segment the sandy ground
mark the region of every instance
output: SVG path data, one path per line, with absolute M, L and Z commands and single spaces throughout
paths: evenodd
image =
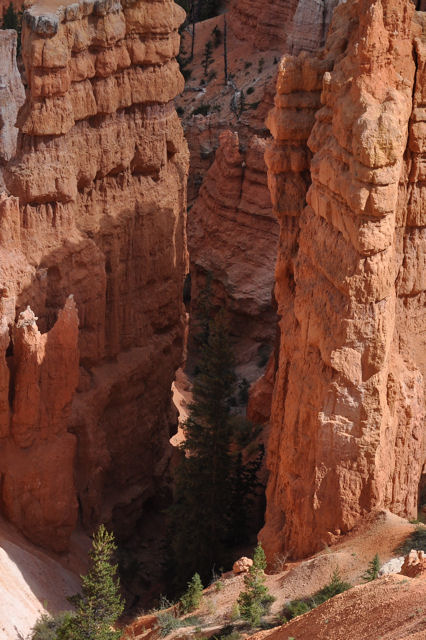
M 287 600 L 304 597 L 312 594 L 329 582 L 331 575 L 337 566 L 343 579 L 355 585 L 362 583 L 361 577 L 375 554 L 379 553 L 382 565 L 391 558 L 399 555 L 395 550 L 416 526 L 385 510 L 371 515 L 358 527 L 331 548 L 326 547 L 311 558 L 298 562 L 289 562 L 281 566 L 285 558 L 277 558 L 274 566 L 269 567 L 266 583 L 271 593 L 276 599 L 272 606 L 269 620 L 278 619 Z M 244 584 L 243 575 L 235 576 L 230 572 L 205 590 L 202 606 L 192 614 L 197 616 L 202 637 L 213 635 L 226 625 L 233 622 L 233 609 Z M 364 606 L 367 616 L 371 606 L 371 615 L 377 617 L 376 609 L 379 610 L 381 600 L 386 607 L 387 597 L 391 603 L 401 598 L 401 606 L 406 607 L 407 602 L 413 602 L 408 611 L 399 617 L 395 613 L 388 629 L 397 629 L 400 620 L 401 625 L 414 618 L 416 609 L 420 607 L 419 601 L 426 594 L 423 585 L 418 594 L 416 589 L 408 594 L 401 586 L 412 583 L 410 579 L 398 577 L 395 582 L 386 576 L 373 584 L 380 587 L 376 601 L 371 600 L 368 590 L 363 592 L 364 587 L 350 591 L 351 595 L 348 599 L 348 608 L 358 607 L 357 598 L 361 598 L 359 604 L 360 612 Z M 347 627 L 342 625 L 342 635 L 317 635 L 311 630 L 302 632 L 306 635 L 292 634 L 298 640 L 313 640 L 317 638 L 332 640 L 359 640 L 363 639 L 378 640 L 379 635 L 348 635 Z M 168 637 L 176 639 L 194 636 L 196 631 L 194 627 L 180 629 Z M 338 607 L 328 605 L 336 625 L 336 630 L 346 614 L 340 614 Z M 384 635 L 383 638 L 389 639 L 405 638 L 405 635 Z M 270 640 L 287 640 L 287 635 L 275 636 Z M 426 634 L 417 638 L 426 640 Z M 414 584 L 422 584 L 419 578 Z M 426 613 L 426 600 L 423 604 Z
M 59 558 L 54 554 L 50 554 L 31 544 L 24 538 L 9 524 L 0 519 L 0 640 L 20 640 L 27 637 L 36 620 L 43 612 L 56 612 L 71 608 L 66 596 L 76 594 L 81 586 L 77 571 L 84 571 L 84 565 L 80 558 L 86 556 L 88 543 L 87 537 L 77 533 L 73 541 L 73 550 L 70 555 Z

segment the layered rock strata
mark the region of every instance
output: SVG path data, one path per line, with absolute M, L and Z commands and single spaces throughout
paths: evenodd
M 418 485 L 425 457 L 425 269 L 424 173 L 423 168 L 425 20 L 422 14 L 415 15 L 411 0 L 360 0 L 337 7 L 324 51 L 316 55 L 284 56 L 280 66 L 275 107 L 268 120 L 274 139 L 266 155 L 273 206 L 281 225 L 275 292 L 280 318 L 281 337 L 273 399 L 268 459 L 270 478 L 267 490 L 266 524 L 260 535 L 270 559 L 284 548 L 295 556 L 306 555 L 351 529 L 362 516 L 376 508 L 386 508 L 406 518 L 416 518 Z
M 248 40 L 258 49 L 264 51 L 272 48 L 276 48 L 293 53 L 298 53 L 303 50 L 314 51 L 324 43 L 333 10 L 340 0 L 271 0 L 267 3 L 263 0 L 234 0 L 231 6 L 230 17 L 230 24 L 233 32 L 239 39 Z
M 0 201 L 2 355 L 0 368 L 2 509 L 33 541 L 63 551 L 79 514 L 85 526 L 113 520 L 118 534 L 141 516 L 141 506 L 154 492 L 167 463 L 169 431 L 176 421 L 171 404 L 171 383 L 182 358 L 184 326 L 182 291 L 187 264 L 185 223 L 188 152 L 172 100 L 184 85 L 175 59 L 179 46 L 178 28 L 183 19 L 183 10 L 169 0 L 97 2 L 34 4 L 24 15 L 22 52 L 28 81 L 27 98 L 18 118 L 19 133 L 17 153 L 5 168 L 4 177 L 10 195 Z
M 206 285 L 207 280 L 212 276 L 212 303 L 217 306 L 225 306 L 232 315 L 232 330 L 238 338 L 236 353 L 239 365 L 244 365 L 244 375 L 254 379 L 258 370 L 256 364 L 262 360 L 262 348 L 274 342 L 276 327 L 276 316 L 271 304 L 271 296 L 273 288 L 273 272 L 278 240 L 278 227 L 271 208 L 264 162 L 265 140 L 254 136 L 246 151 L 241 153 L 238 134 L 227 131 L 220 135 L 220 144 L 213 163 L 206 175 L 198 197 L 189 215 L 188 222 L 188 240 L 191 251 L 191 263 L 192 285 L 195 298 Z

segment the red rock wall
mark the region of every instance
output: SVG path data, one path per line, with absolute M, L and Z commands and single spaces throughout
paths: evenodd
M 422 168 L 423 144 L 424 30 L 413 17 L 414 7 L 410 0 L 359 0 L 337 8 L 324 51 L 316 56 L 283 57 L 280 67 L 275 105 L 268 122 L 275 140 L 266 154 L 273 205 L 281 225 L 275 293 L 280 317 L 281 341 L 272 407 L 266 523 L 261 535 L 270 559 L 285 547 L 296 556 L 306 555 L 351 529 L 360 517 L 375 508 L 384 507 L 406 518 L 416 517 L 418 484 L 424 459 L 425 357 L 425 241 Z
M 276 330 L 276 316 L 271 304 L 274 268 L 278 239 L 278 227 L 271 207 L 264 162 L 265 139 L 253 137 L 246 152 L 240 153 L 238 134 L 226 131 L 220 135 L 220 144 L 213 163 L 206 175 L 198 197 L 188 216 L 188 241 L 191 251 L 192 290 L 196 301 L 199 293 L 206 284 L 206 274 L 213 275 L 212 285 L 213 303 L 227 308 L 232 317 L 232 329 L 236 336 L 236 353 L 238 364 L 242 366 L 242 374 L 251 379 L 258 377 L 258 369 L 256 365 L 260 358 L 258 351 L 263 345 L 273 344 Z
M 142 503 L 154 493 L 167 465 L 169 432 L 175 421 L 171 403 L 171 383 L 182 358 L 184 323 L 182 288 L 187 265 L 185 223 L 188 152 L 172 100 L 184 85 L 175 59 L 179 46 L 178 28 L 184 12 L 170 0 L 138 1 L 115 6 L 108 2 L 74 4 L 55 12 L 36 4 L 24 15 L 23 54 L 28 81 L 27 98 L 18 120 L 20 132 L 16 156 L 5 168 L 5 182 L 13 197 L 0 202 L 3 235 L 0 272 L 3 337 L 0 387 L 3 391 L 1 422 L 3 437 L 0 456 L 3 510 L 29 537 L 58 550 L 65 549 L 79 510 L 85 526 L 113 519 L 117 529 L 128 530 L 133 520 L 142 516 Z M 28 304 L 39 319 L 24 330 L 12 329 L 12 342 L 9 346 L 8 332 Z M 78 381 L 74 368 L 79 353 Z M 61 335 L 64 322 L 70 337 Z M 3 357 L 8 346 L 8 369 Z M 76 306 L 67 300 L 72 293 Z
M 231 5 L 230 16 L 230 26 L 236 37 L 242 40 L 249 40 L 258 49 L 264 51 L 276 48 L 296 54 L 303 50 L 308 51 L 315 51 L 318 47 L 323 46 L 334 7 L 342 0 L 235 0 Z

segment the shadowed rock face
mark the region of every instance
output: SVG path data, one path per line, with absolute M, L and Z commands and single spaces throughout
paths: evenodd
M 0 308 L 1 316 L 0 397 L 2 509 L 31 539 L 57 550 L 65 550 L 79 510 L 84 526 L 114 520 L 117 532 L 130 530 L 132 522 L 141 516 L 142 503 L 152 496 L 167 467 L 169 431 L 174 423 L 170 389 L 176 368 L 181 364 L 184 327 L 182 288 L 187 265 L 185 223 L 188 152 L 172 100 L 184 85 L 175 60 L 179 45 L 178 27 L 185 15 L 171 0 L 139 2 L 83 2 L 67 6 L 35 4 L 24 16 L 23 54 L 28 82 L 26 101 L 18 116 L 19 135 L 16 155 L 5 167 L 5 183 L 11 195 L 0 200 Z M 32 317 L 22 324 L 22 311 Z
M 274 140 L 265 154 L 273 206 L 281 225 L 275 292 L 280 318 L 281 339 L 272 407 L 266 523 L 261 535 L 269 557 L 285 548 L 298 557 L 311 552 L 352 528 L 361 516 L 373 509 L 384 507 L 403 517 L 416 518 L 418 484 L 424 462 L 426 349 L 425 342 L 425 223 L 423 198 L 425 25 L 424 14 L 414 15 L 412 0 L 358 0 L 336 8 L 324 51 L 316 55 L 284 56 L 280 66 L 275 104 L 268 121 Z

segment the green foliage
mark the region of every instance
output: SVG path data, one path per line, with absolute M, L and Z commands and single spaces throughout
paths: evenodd
M 326 584 L 323 588 L 318 591 L 311 597 L 292 601 L 286 604 L 283 611 L 283 622 L 286 622 L 311 610 L 322 604 L 331 598 L 351 588 L 352 585 L 342 580 L 338 569 L 336 568 L 332 574 L 330 582 Z
M 183 613 L 185 614 L 195 610 L 199 607 L 203 596 L 203 585 L 199 574 L 195 573 L 191 580 L 187 583 L 187 589 L 180 601 Z
M 216 25 L 212 31 L 212 33 L 214 40 L 214 47 L 217 48 L 223 43 L 223 34 L 222 32 L 217 25 Z
M 192 113 L 192 115 L 196 115 L 200 114 L 204 116 L 208 115 L 208 114 L 210 111 L 210 105 L 208 104 L 202 104 L 196 108 Z
M 221 0 L 198 0 L 197 5 L 197 19 L 200 21 L 206 20 L 217 15 L 220 9 L 221 5 Z
M 254 627 L 258 626 L 263 615 L 268 612 L 271 605 L 275 598 L 269 594 L 268 589 L 265 584 L 265 580 L 266 558 L 262 547 L 259 542 L 253 555 L 253 564 L 250 568 L 249 572 L 244 576 L 245 591 L 241 592 L 238 599 L 238 603 L 242 618 L 248 622 Z
M 90 562 L 88 574 L 82 577 L 82 593 L 72 598 L 76 608 L 76 613 L 71 623 L 72 632 L 70 638 L 74 640 L 119 640 L 121 633 L 111 628 L 123 612 L 124 604 L 119 591 L 119 581 L 116 575 L 118 566 L 112 562 L 116 547 L 113 534 L 108 532 L 104 525 L 100 525 L 93 537 L 90 555 Z
M 184 426 L 185 441 L 182 447 L 185 453 L 177 472 L 176 482 L 175 501 L 170 511 L 173 534 L 172 539 L 175 576 L 182 582 L 198 571 L 203 579 L 207 578 L 214 564 L 222 561 L 228 529 L 228 517 L 232 483 L 231 477 L 232 461 L 231 449 L 232 426 L 230 405 L 235 386 L 234 360 L 228 330 L 228 323 L 224 314 L 220 312 L 203 329 L 204 337 L 207 333 L 207 342 L 201 346 L 202 355 L 198 373 L 193 382 L 193 402 L 190 406 L 190 415 Z
M 249 95 L 253 93 L 254 91 L 254 87 L 249 87 L 247 90 L 247 94 Z
M 262 445 L 257 456 L 254 460 L 243 464 L 242 455 L 240 452 L 234 457 L 232 465 L 232 486 L 230 500 L 229 517 L 230 519 L 228 540 L 230 544 L 239 544 L 248 540 L 248 536 L 250 529 L 250 520 L 255 491 L 259 484 L 257 477 L 257 473 L 260 467 L 264 453 L 264 449 Z
M 19 17 L 13 6 L 11 1 L 4 14 L 3 18 L 2 29 L 12 29 L 18 31 L 19 25 Z
M 165 637 L 175 630 L 183 627 L 194 626 L 199 624 L 199 617 L 193 616 L 184 619 L 180 619 L 174 609 L 171 610 L 162 611 L 157 614 L 157 621 L 160 632 L 161 637 Z
M 369 562 L 368 567 L 364 574 L 363 574 L 362 578 L 365 582 L 369 582 L 374 580 L 378 578 L 378 576 L 380 569 L 380 560 L 378 554 L 376 553 L 373 559 Z
M 210 65 L 214 60 L 212 56 L 213 46 L 211 40 L 208 40 L 206 43 L 203 54 L 202 63 L 203 68 L 204 72 L 204 76 L 206 77 L 208 73 L 208 69 Z
M 229 331 L 229 321 L 224 311 L 214 312 L 210 295 L 211 276 L 207 274 L 206 287 L 197 298 L 197 318 L 198 330 L 196 341 L 200 356 L 193 382 L 193 401 L 190 407 L 190 414 L 184 426 L 185 440 L 182 446 L 182 460 L 176 472 L 174 502 L 169 511 L 170 543 L 171 548 L 170 571 L 176 589 L 181 588 L 196 571 L 205 583 L 209 579 L 214 566 L 219 566 L 230 561 L 229 546 L 244 540 L 250 528 L 250 512 L 254 493 L 258 485 L 256 474 L 260 464 L 261 454 L 247 463 L 243 462 L 242 450 L 255 432 L 252 425 L 245 419 L 234 415 L 236 384 L 235 363 Z M 241 426 L 242 420 L 246 426 Z
M 406 555 L 412 550 L 422 550 L 426 552 L 426 527 L 421 525 L 416 527 L 415 531 L 406 538 L 406 540 L 395 550 L 402 555 Z
M 239 404 L 243 405 L 247 405 L 249 398 L 249 394 L 250 384 L 246 378 L 243 378 L 239 384 L 238 397 Z
M 67 611 L 51 616 L 48 614 L 42 614 L 35 624 L 32 630 L 31 640 L 65 640 L 72 637 L 69 634 L 71 622 L 74 616 L 73 612 Z
M 19 53 L 21 48 L 21 42 L 22 20 L 22 12 L 17 12 L 14 7 L 11 1 L 3 16 L 2 26 L 1 28 L 5 30 L 8 29 L 16 30 L 18 34 L 17 53 Z

